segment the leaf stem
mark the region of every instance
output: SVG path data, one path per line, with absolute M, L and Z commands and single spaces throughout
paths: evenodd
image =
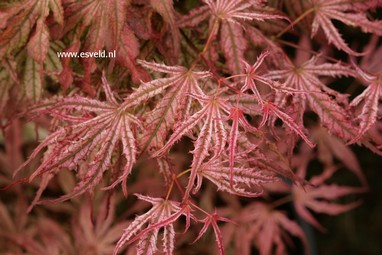
M 292 195 L 288 195 L 273 202 L 269 205 L 270 208 L 274 208 L 278 207 L 282 205 L 290 202 L 293 201 L 293 197 Z
M 202 55 L 206 52 L 210 45 L 214 36 L 219 24 L 219 19 L 215 19 L 215 20 L 210 33 L 206 43 L 201 53 L 200 54 Z
M 192 202 L 192 201 L 189 200 L 191 206 L 192 206 L 198 210 L 209 216 L 211 216 L 211 214 L 206 211 Z
M 192 170 L 191 168 L 188 169 L 180 173 L 176 176 L 176 178 L 180 178 L 182 176 L 186 174 Z
M 338 63 L 340 62 L 339 60 L 329 56 L 324 55 L 319 52 L 309 49 L 304 48 L 298 45 L 297 44 L 282 40 L 283 39 L 278 39 L 277 41 L 282 44 L 289 46 L 302 51 L 310 53 L 313 55 L 318 56 L 334 63 Z M 293 63 L 293 61 L 290 61 L 288 62 Z
M 280 37 L 289 30 L 295 25 L 298 23 L 308 15 L 314 11 L 315 9 L 316 8 L 311 8 L 309 9 L 302 14 L 295 20 L 285 28 L 278 34 L 277 33 L 276 38 L 279 38 Z
M 201 59 L 204 59 L 204 53 L 206 52 L 210 45 L 215 35 L 219 24 L 219 20 L 217 19 L 215 19 L 215 21 L 212 26 L 211 30 L 206 43 L 204 46 L 203 50 L 198 54 L 198 58 L 196 59 L 192 65 L 189 70 L 193 70 L 197 64 L 198 64 Z
M 175 174 L 173 174 L 172 181 L 168 190 L 166 196 L 165 200 L 167 201 L 168 200 L 172 190 L 174 183 L 174 181 L 176 178 Z

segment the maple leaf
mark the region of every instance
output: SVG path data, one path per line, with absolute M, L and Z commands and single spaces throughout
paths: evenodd
M 274 81 L 259 73 L 257 71 L 264 60 L 270 53 L 269 51 L 265 51 L 259 55 L 256 61 L 251 67 L 247 62 L 244 61 L 245 67 L 245 79 L 244 84 L 241 89 L 241 93 L 249 89 L 253 92 L 254 96 L 258 103 L 262 107 L 263 115 L 263 119 L 259 125 L 260 128 L 265 124 L 268 119 L 269 113 L 272 113 L 279 118 L 290 128 L 298 134 L 310 147 L 314 147 L 313 143 L 312 143 L 304 133 L 303 128 L 296 124 L 291 117 L 282 111 L 274 104 L 268 101 L 264 100 L 264 97 L 260 93 L 256 85 L 255 81 L 265 84 L 271 88 L 279 93 L 286 93 L 290 94 L 295 93 L 307 93 L 307 92 L 294 89 L 283 86 L 278 82 Z
M 218 215 L 216 211 L 215 212 L 205 217 L 204 219 L 200 220 L 200 221 L 204 223 L 204 224 L 197 237 L 194 241 L 194 243 L 201 238 L 208 228 L 211 225 L 214 231 L 216 239 L 216 242 L 218 246 L 219 253 L 220 255 L 224 255 L 225 253 L 223 243 L 223 237 L 221 233 L 220 229 L 217 223 L 219 221 L 229 222 L 234 223 L 229 219 Z
M 290 116 L 280 110 L 277 106 L 270 102 L 266 102 L 263 106 L 263 111 L 264 113 L 262 122 L 260 123 L 260 127 L 264 125 L 266 123 L 270 111 L 272 113 L 280 119 L 290 128 L 300 136 L 309 146 L 313 148 L 315 146 L 304 133 L 303 128 L 296 124 Z
M 61 0 L 45 0 L 41 1 L 35 0 L 26 0 L 19 3 L 8 4 L 10 5 L 5 9 L 4 16 L 0 18 L 1 27 L 0 46 L 0 60 L 4 60 L 4 63 L 14 61 L 12 55 L 15 55 L 26 43 L 26 50 L 21 55 L 26 57 L 24 68 L 23 80 L 22 81 L 23 89 L 27 98 L 37 102 L 41 99 L 43 84 L 43 65 L 47 57 L 50 47 L 51 33 L 47 27 L 55 22 L 62 27 L 64 22 L 63 17 L 63 11 L 61 5 Z M 8 92 L 6 88 L 12 84 L 8 84 L 4 89 L 6 93 L 1 93 L 4 97 Z M 52 14 L 53 18 L 48 18 L 48 14 Z M 15 67 L 15 70 L 20 69 Z M 7 67 L 8 71 L 11 69 Z
M 312 136 L 313 140 L 317 143 L 317 158 L 327 167 L 334 167 L 334 158 L 339 160 L 351 171 L 356 175 L 364 186 L 367 186 L 367 182 L 356 156 L 352 150 L 340 139 L 336 137 L 332 136 L 322 127 L 314 127 L 311 131 Z
M 260 75 L 256 74 L 256 72 L 264 61 L 265 57 L 269 55 L 269 52 L 264 52 L 258 56 L 256 61 L 252 66 L 248 64 L 248 63 L 244 61 L 245 67 L 245 79 L 244 84 L 241 88 L 241 92 L 244 92 L 249 89 L 253 92 L 255 98 L 261 106 L 262 104 L 263 106 L 263 98 L 260 93 L 255 83 L 255 80 L 260 81 L 264 83 L 265 82 L 268 86 L 272 86 L 271 83 L 275 83 L 273 81 L 269 79 L 267 80 L 261 77 Z
M 125 195 L 127 194 L 126 181 L 129 174 L 135 161 L 137 151 L 135 141 L 135 135 L 132 129 L 132 124 L 139 124 L 138 119 L 121 107 L 112 92 L 104 74 L 103 73 L 102 83 L 107 98 L 104 102 L 79 96 L 73 97 L 67 97 L 60 102 L 54 104 L 50 103 L 34 110 L 35 113 L 47 111 L 60 119 L 65 120 L 68 124 L 58 129 L 54 132 L 46 137 L 33 152 L 30 157 L 16 172 L 16 173 L 30 163 L 44 148 L 48 148 L 42 163 L 40 165 L 30 177 L 28 181 L 32 181 L 36 177 L 41 175 L 45 176 L 57 173 L 61 168 L 77 169 L 81 164 L 80 181 L 71 193 L 65 195 L 55 201 L 63 201 L 72 197 L 77 196 L 91 189 L 101 181 L 103 173 L 111 167 L 112 163 L 112 156 L 119 140 L 122 145 L 122 152 L 126 161 L 120 174 L 111 187 L 113 187 L 122 182 L 122 187 Z M 82 161 L 88 162 L 83 166 Z
M 16 244 L 18 249 L 22 250 L 28 254 L 35 255 L 51 255 L 72 254 L 76 253 L 75 249 L 69 236 L 61 225 L 51 219 L 40 217 L 35 224 L 35 232 L 36 232 L 34 236 L 23 233 L 18 236 L 10 236 L 10 241 Z M 21 253 L 11 253 L 14 254 L 23 254 Z M 26 230 L 32 231 L 30 229 Z
M 233 1 L 211 0 L 204 0 L 213 15 L 209 15 L 207 9 L 204 5 L 198 9 L 194 10 L 188 15 L 182 18 L 178 23 L 179 26 L 195 26 L 205 19 L 210 18 L 210 29 L 211 37 L 214 37 L 220 27 L 220 46 L 224 54 L 228 67 L 233 74 L 239 74 L 243 66 L 244 53 L 247 48 L 247 41 L 244 35 L 244 30 L 247 27 L 243 25 L 243 21 L 250 21 L 254 20 L 258 21 L 262 21 L 270 19 L 287 19 L 286 17 L 278 14 L 272 9 L 263 5 L 257 1 L 249 1 L 237 0 Z
M 252 20 L 263 21 L 266 19 L 280 19 L 286 17 L 272 13 L 267 9 L 259 5 L 256 5 L 256 2 L 236 1 L 230 3 L 226 1 L 218 1 L 215 3 L 209 0 L 207 3 L 218 20 L 221 20 L 220 41 L 220 45 L 228 65 L 233 74 L 238 74 L 242 68 L 243 64 L 244 54 L 247 48 L 247 41 L 244 35 L 243 26 L 240 22 L 240 20 Z M 254 6 L 252 11 L 251 7 Z
M 124 1 L 112 1 L 111 4 L 106 1 L 92 1 L 89 0 L 85 1 L 69 1 L 65 7 L 66 17 L 66 23 L 64 33 L 74 32 L 76 36 L 81 36 L 85 31 L 88 28 L 87 36 L 85 42 L 86 48 L 90 51 L 96 51 L 100 50 L 106 45 L 108 36 L 110 36 L 112 47 L 115 49 L 121 36 L 125 20 L 125 16 L 123 13 L 128 4 Z
M 199 171 L 197 175 L 197 185 L 195 190 L 198 190 L 201 186 L 203 177 L 206 178 L 215 184 L 218 188 L 218 189 L 235 195 L 247 197 L 259 197 L 262 193 L 262 185 L 269 183 L 277 182 L 278 178 L 268 173 L 257 168 L 243 167 L 237 167 L 225 166 L 224 162 L 219 162 L 216 160 L 211 160 L 201 166 Z
M 114 0 L 113 2 L 103 0 L 101 1 L 85 0 L 87 1 L 70 1 L 65 6 L 66 21 L 63 35 L 72 36 L 73 45 L 77 42 L 83 45 L 82 51 L 95 52 L 101 50 L 105 47 L 109 51 L 116 51 L 116 61 L 128 68 L 131 72 L 133 81 L 138 83 L 142 80 L 148 80 L 147 75 L 135 64 L 135 60 L 139 53 L 139 45 L 134 33 L 126 23 L 126 18 L 125 11 L 128 5 L 127 1 Z M 92 57 L 83 60 L 85 68 L 84 82 L 88 87 L 90 83 L 90 75 L 94 70 L 95 59 Z M 80 37 L 86 35 L 83 44 Z
M 193 155 L 193 160 L 191 166 L 191 173 L 189 178 L 189 182 L 186 189 L 184 199 L 187 199 L 194 184 L 197 173 L 203 162 L 209 155 L 209 150 L 214 148 L 214 153 L 213 157 L 217 157 L 222 153 L 226 143 L 227 136 L 223 125 L 222 118 L 223 114 L 228 112 L 228 105 L 223 100 L 216 96 L 204 96 L 190 95 L 198 100 L 203 106 L 200 110 L 178 125 L 165 145 L 159 150 L 153 154 L 154 157 L 161 156 L 171 148 L 173 144 L 181 138 L 185 134 L 193 129 L 198 123 L 203 123 L 197 139 L 194 145 L 195 149 L 192 151 Z
M 20 196 L 11 204 L 5 204 L 0 200 L 0 224 L 1 228 L 0 235 L 0 242 L 1 246 L 0 251 L 5 254 L 21 254 L 25 253 L 33 255 L 48 255 L 73 254 L 75 253 L 75 249 L 68 234 L 61 225 L 51 219 L 39 215 L 33 218 L 33 224 L 26 211 L 27 203 L 24 196 Z
M 276 210 L 270 210 L 265 204 L 259 203 L 255 203 L 251 208 L 253 211 L 253 215 L 247 215 L 254 220 L 254 226 L 251 231 L 259 235 L 256 239 L 256 243 L 262 255 L 271 254 L 273 245 L 277 246 L 276 247 L 276 254 L 281 254 L 285 253 L 285 247 L 282 240 L 283 232 L 287 232 L 292 235 L 300 239 L 303 243 L 305 248 L 307 247 L 307 242 L 304 233 L 297 223 L 287 218 L 287 216 L 281 212 Z
M 382 21 L 370 21 L 367 17 L 366 13 L 354 10 L 353 5 L 354 1 L 348 0 L 343 1 L 341 0 L 312 0 L 315 15 L 312 26 L 311 34 L 312 38 L 317 32 L 319 27 L 323 30 L 330 43 L 333 43 L 337 48 L 342 50 L 351 55 L 359 55 L 359 53 L 355 52 L 349 48 L 332 22 L 332 20 L 337 20 L 342 22 L 347 25 L 360 27 L 363 32 L 372 33 L 379 35 L 382 35 Z
M 236 149 L 237 151 L 237 142 L 239 134 L 239 124 L 243 127 L 245 131 L 250 131 L 256 134 L 260 133 L 259 132 L 256 128 L 252 127 L 245 118 L 244 115 L 243 111 L 239 108 L 238 107 L 234 107 L 230 109 L 230 113 L 229 114 L 228 119 L 232 119 L 232 123 L 231 128 L 227 142 L 228 142 L 229 159 L 230 171 L 230 183 L 232 188 L 233 186 L 234 164 Z
M 261 170 L 268 171 L 287 178 L 293 181 L 300 181 L 296 177 L 289 165 L 289 161 L 285 156 L 283 152 L 279 150 L 278 145 L 269 139 L 265 133 L 256 129 L 248 123 L 240 109 L 236 108 L 231 108 L 238 116 L 238 120 L 233 119 L 228 142 L 228 149 L 229 153 L 228 157 L 230 167 L 232 170 L 235 162 L 241 161 L 244 165 L 249 164 L 249 166 L 257 168 Z M 243 99 L 248 97 L 252 99 L 250 101 L 253 105 L 253 97 L 242 93 L 240 101 L 244 103 L 244 104 L 239 107 L 244 107 L 247 103 Z M 241 125 L 245 132 L 240 132 L 235 126 L 235 121 L 242 122 Z M 233 178 L 233 169 L 231 175 Z M 237 98 L 236 94 L 234 98 Z M 258 114 L 257 110 L 255 114 Z M 233 136 L 236 139 L 232 139 Z
M 292 191 L 296 212 L 304 219 L 318 229 L 324 232 L 325 230 L 316 220 L 307 209 L 308 208 L 317 213 L 323 213 L 331 215 L 336 215 L 350 210 L 360 205 L 361 201 L 357 201 L 346 204 L 340 204 L 329 202 L 331 200 L 337 199 L 350 194 L 365 192 L 365 188 L 352 187 L 346 186 L 341 186 L 334 184 L 327 185 L 323 182 L 331 177 L 334 172 L 330 169 L 325 171 L 320 175 L 312 177 L 310 180 L 310 184 L 304 187 L 295 185 L 292 187 Z M 298 175 L 302 178 L 305 173 L 305 167 L 303 166 L 299 171 Z
M 357 66 L 357 73 L 365 82 L 369 83 L 368 87 L 359 95 L 351 102 L 350 106 L 355 107 L 360 106 L 363 101 L 362 112 L 356 117 L 360 122 L 360 127 L 358 132 L 348 143 L 350 144 L 359 141 L 364 135 L 371 127 L 376 121 L 378 117 L 378 110 L 379 100 L 382 99 L 382 75 L 378 74 L 374 75 L 368 74 L 359 68 Z
M 27 45 L 28 53 L 34 60 L 41 64 L 44 60 L 48 51 L 50 38 L 48 29 L 46 24 L 46 20 L 51 10 L 52 14 L 53 12 L 54 19 L 58 24 L 63 25 L 63 12 L 60 0 L 26 0 L 19 3 L 12 5 L 6 9 L 6 15 L 1 19 L 2 23 L 1 27 L 3 30 L 0 39 L 0 60 L 22 47 L 28 41 L 28 37 L 32 29 L 36 28 Z
M 127 243 L 131 243 L 139 239 L 137 246 L 137 254 L 154 254 L 157 250 L 157 241 L 160 229 L 164 227 L 163 238 L 163 243 L 164 253 L 168 255 L 173 254 L 175 237 L 175 232 L 173 224 L 181 215 L 185 215 L 187 218 L 187 222 L 189 222 L 190 212 L 190 207 L 186 204 L 182 206 L 177 202 L 160 198 L 154 198 L 137 194 L 135 194 L 139 199 L 153 204 L 153 207 L 148 211 L 142 215 L 136 217 L 134 221 L 124 230 L 124 233 L 116 245 L 113 254 L 116 255 L 121 248 Z M 139 232 L 145 225 L 147 225 L 145 229 Z
M 236 210 L 228 209 L 233 216 L 233 220 L 238 224 L 229 226 L 231 234 L 230 234 L 229 238 L 235 237 L 236 247 L 237 254 L 249 255 L 254 242 L 258 248 L 261 255 L 279 254 L 278 255 L 286 254 L 286 248 L 284 239 L 288 239 L 288 234 L 298 238 L 301 240 L 305 248 L 305 252 L 307 253 L 307 241 L 303 231 L 298 224 L 290 219 L 281 211 L 276 210 L 261 202 L 253 202 L 243 208 L 237 208 Z M 224 233 L 228 233 L 226 228 Z
M 114 223 L 115 206 L 114 205 L 116 201 L 114 194 L 110 197 L 105 195 L 99 203 L 94 206 L 88 198 L 81 204 L 77 214 L 72 222 L 72 230 L 74 239 L 77 245 L 77 253 L 82 254 L 90 254 L 91 252 L 95 252 L 100 255 L 108 255 L 112 253 L 114 249 L 115 243 L 119 238 L 122 230 L 127 227 L 128 223 L 127 221 Z M 96 215 L 94 209 L 98 209 Z M 91 248 L 89 252 L 89 247 Z
M 265 76 L 275 80 L 284 80 L 283 87 L 292 88 L 301 91 L 306 91 L 310 93 L 295 94 L 294 100 L 301 102 L 298 116 L 302 117 L 307 105 L 320 117 L 321 124 L 327 128 L 329 132 L 345 140 L 351 140 L 356 133 L 356 128 L 351 124 L 350 117 L 343 107 L 340 106 L 339 102 L 343 103 L 345 100 L 342 94 L 327 87 L 319 78 L 321 76 L 327 76 L 331 77 L 342 76 L 355 76 L 355 71 L 339 63 L 335 64 L 327 63 L 317 64 L 318 58 L 314 57 L 299 66 L 295 66 L 289 62 L 285 62 L 285 70 L 271 71 Z M 302 123 L 302 118 L 296 122 Z
M 249 89 L 253 92 L 254 96 L 258 102 L 259 105 L 263 106 L 264 102 L 263 96 L 260 93 L 256 85 L 256 82 L 259 82 L 268 86 L 272 89 L 278 92 L 281 92 L 289 94 L 298 93 L 306 93 L 306 91 L 301 91 L 283 86 L 280 82 L 269 79 L 265 74 L 260 74 L 262 73 L 258 70 L 264 61 L 266 57 L 272 53 L 269 51 L 264 51 L 257 57 L 256 61 L 253 65 L 249 65 L 246 61 L 242 60 L 245 66 L 245 71 L 243 74 L 245 77 L 244 85 L 241 88 L 241 92 L 244 92 Z
M 62 225 L 51 219 L 42 217 L 38 219 L 36 235 L 33 240 L 25 241 L 24 247 L 32 254 L 51 255 L 69 254 L 74 252 L 76 252 L 69 234 L 65 230 Z M 36 240 L 42 240 L 39 242 Z
M 156 79 L 142 84 L 131 94 L 126 99 L 124 105 L 126 109 L 130 107 L 138 105 L 157 95 L 164 93 L 164 97 L 159 101 L 153 110 L 149 113 L 143 125 L 145 126 L 143 135 L 140 143 L 144 150 L 147 148 L 162 148 L 169 131 L 175 128 L 176 123 L 185 119 L 190 113 L 190 109 L 192 98 L 186 95 L 190 93 L 198 95 L 204 94 L 198 83 L 211 76 L 209 72 L 190 71 L 184 67 L 180 66 L 168 66 L 161 64 L 143 61 L 137 61 L 143 66 L 148 69 L 158 72 L 169 74 L 171 77 Z

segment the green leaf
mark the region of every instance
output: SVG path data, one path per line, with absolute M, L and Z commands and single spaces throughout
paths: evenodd
M 27 58 L 26 60 L 23 81 L 23 87 L 26 97 L 31 100 L 35 102 L 37 102 L 41 99 L 42 93 L 42 83 L 40 70 L 41 66 L 39 63 L 32 58 Z

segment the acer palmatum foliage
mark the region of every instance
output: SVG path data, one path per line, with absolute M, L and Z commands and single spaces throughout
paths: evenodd
M 0 195 L 0 252 L 10 254 L 160 254 L 186 253 L 190 248 L 210 253 L 250 254 L 255 247 L 262 254 L 310 253 L 309 238 L 298 223 L 304 220 L 319 230 L 325 230 L 315 213 L 338 215 L 361 205 L 361 198 L 343 203 L 336 201 L 342 197 L 367 192 L 367 180 L 349 144 L 364 146 L 381 156 L 382 142 L 380 117 L 382 93 L 381 36 L 382 22 L 375 14 L 382 6 L 382 2 L 374 0 L 309 0 L 305 1 L 253 0 L 158 1 L 154 0 L 109 1 L 103 0 L 23 0 L 0 3 L 0 113 L 5 151 L 1 151 L 0 183 L 6 188 Z M 58 53 L 102 52 L 117 52 L 114 58 L 59 57 Z M 359 184 L 352 186 L 332 181 L 333 174 L 346 167 Z M 28 140 L 37 140 L 29 135 L 34 129 L 40 142 L 29 152 L 21 150 Z M 358 43 L 345 33 L 351 28 L 366 39 Z M 321 173 L 312 175 L 309 166 L 312 161 L 320 161 Z M 288 203 L 293 206 L 291 213 L 281 210 Z M 206 240 L 216 240 L 216 246 L 205 245 Z M 15 200 L 3 199 L 3 193 Z M 292 236 L 298 247 L 291 245 Z

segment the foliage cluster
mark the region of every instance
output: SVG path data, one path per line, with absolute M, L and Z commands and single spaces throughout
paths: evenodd
M 13 0 L 0 3 L 0 115 L 2 122 L 0 183 L 3 188 L 0 203 L 0 254 L 105 254 L 189 254 L 196 249 L 198 254 L 279 254 L 312 253 L 305 230 L 300 224 L 303 219 L 319 231 L 326 231 L 316 217 L 318 213 L 337 215 L 361 205 L 360 193 L 367 192 L 367 181 L 351 147 L 356 144 L 382 156 L 382 135 L 380 118 L 382 94 L 382 23 L 377 14 L 382 5 L 381 0 L 203 0 L 199 1 L 147 0 Z M 116 58 L 89 58 L 59 57 L 57 53 L 102 52 L 116 51 Z M 345 171 L 354 179 L 353 183 L 344 183 L 332 177 Z M 213 239 L 217 245 L 207 245 Z

